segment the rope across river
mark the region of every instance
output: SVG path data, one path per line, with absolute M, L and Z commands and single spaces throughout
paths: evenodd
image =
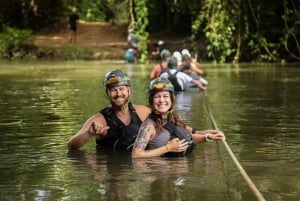
M 222 143 L 223 143 L 231 158 L 236 166 L 240 172 L 242 176 L 248 185 L 259 201 L 265 201 L 265 199 L 258 189 L 257 189 L 255 185 L 245 171 L 235 156 L 231 149 L 227 143 L 225 139 L 222 139 Z M 207 95 L 203 92 L 205 104 L 209 117 L 213 125 L 214 129 L 218 130 L 218 128 L 213 116 L 210 105 L 209 104 Z

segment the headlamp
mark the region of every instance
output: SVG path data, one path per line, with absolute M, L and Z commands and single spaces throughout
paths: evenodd
M 109 85 L 118 83 L 122 80 L 121 79 L 120 77 L 111 77 L 107 80 L 106 81 L 106 85 Z
M 126 85 L 126 86 L 130 86 L 130 80 L 126 73 L 118 69 L 112 71 L 107 73 L 103 82 L 104 85 L 109 88 L 117 86 Z
M 169 91 L 173 93 L 174 93 L 174 88 L 172 84 L 168 79 L 159 77 L 160 78 L 157 78 L 151 81 L 148 93 L 154 92 L 157 91 Z
M 162 89 L 166 86 L 165 83 L 159 82 L 161 83 L 157 83 L 152 85 L 152 89 L 157 90 L 161 90 Z

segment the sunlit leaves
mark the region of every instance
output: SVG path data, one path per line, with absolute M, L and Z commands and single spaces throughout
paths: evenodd
M 237 18 L 235 14 L 239 11 L 235 11 L 231 6 L 230 11 L 226 6 L 221 0 L 204 0 L 202 5 L 202 9 L 197 19 L 193 22 L 192 26 L 193 32 L 193 39 L 196 39 L 196 36 L 199 31 L 200 27 L 203 26 L 203 30 L 206 38 L 207 47 L 206 48 L 208 57 L 218 62 L 225 62 L 228 57 L 234 53 L 234 49 L 231 48 L 234 47 L 234 34 L 235 26 Z
M 146 30 L 146 29 L 149 24 L 148 17 L 147 0 L 135 0 L 134 3 L 134 8 L 136 16 L 136 32 L 139 39 L 139 42 L 138 46 L 140 53 L 140 57 L 139 61 L 144 64 L 147 60 L 148 51 L 147 50 L 147 42 L 149 35 L 149 34 Z
M 26 43 L 28 39 L 31 34 L 31 31 L 29 30 L 21 30 L 13 28 L 8 27 L 4 29 L 5 30 L 1 33 L 0 34 L 0 56 L 4 56 L 8 54 L 13 54 L 13 52 L 17 52 L 21 50 Z

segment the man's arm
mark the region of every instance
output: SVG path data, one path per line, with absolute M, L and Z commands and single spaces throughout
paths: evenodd
M 88 119 L 84 124 L 80 130 L 73 136 L 70 139 L 67 144 L 69 150 L 71 149 L 75 149 L 79 148 L 85 144 L 97 135 L 101 137 L 103 137 L 107 134 L 107 130 L 109 129 L 104 118 L 101 114 L 96 114 Z

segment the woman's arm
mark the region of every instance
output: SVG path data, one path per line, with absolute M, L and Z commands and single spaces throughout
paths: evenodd
M 225 136 L 222 131 L 216 130 L 205 130 L 201 131 L 197 131 L 193 134 L 192 135 L 193 142 L 196 144 L 210 141 L 215 140 L 220 140 L 224 138 L 225 140 Z
M 203 73 L 204 73 L 202 69 L 199 68 L 196 64 L 197 63 L 192 62 L 191 65 L 191 70 L 195 72 L 199 75 L 203 75 Z
M 198 80 L 196 80 L 192 79 L 191 82 L 192 83 L 198 87 L 200 91 L 205 91 L 206 89 L 206 87 Z
M 140 129 L 132 151 L 132 158 L 138 158 L 155 157 L 160 156 L 168 152 L 182 152 L 186 150 L 188 146 L 188 142 L 184 141 L 186 140 L 181 140 L 181 141 L 177 138 L 173 139 L 163 146 L 150 150 L 145 150 L 149 141 L 155 137 L 156 133 L 156 132 L 155 128 L 153 124 L 147 124 L 142 126 Z
M 136 158 L 151 157 L 160 156 L 168 152 L 167 147 L 161 147 L 156 149 L 150 150 L 145 150 L 149 141 L 155 137 L 156 133 L 154 126 L 154 125 L 146 123 L 147 124 L 143 125 L 142 126 L 139 130 L 137 138 L 134 144 L 134 146 L 132 152 L 132 158 Z

